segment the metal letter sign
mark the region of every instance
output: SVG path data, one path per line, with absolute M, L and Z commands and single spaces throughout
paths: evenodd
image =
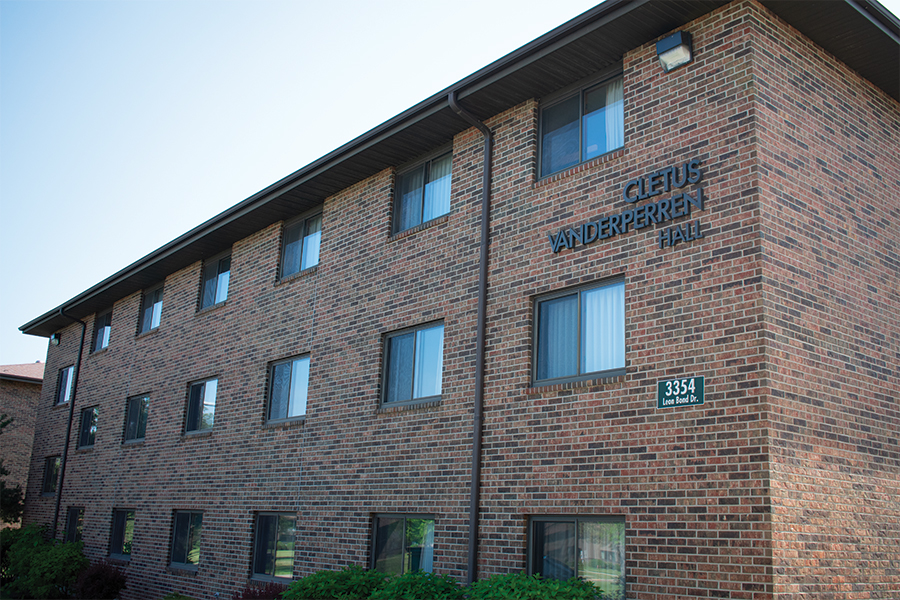
M 704 377 L 699 376 L 685 378 L 658 382 L 658 409 L 696 405 L 700 405 L 704 403 Z

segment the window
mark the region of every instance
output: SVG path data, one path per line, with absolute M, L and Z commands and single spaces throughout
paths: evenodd
M 141 318 L 139 326 L 139 333 L 145 333 L 159 327 L 161 318 L 163 287 L 161 286 L 143 293 L 141 311 Z
M 186 431 L 198 431 L 211 429 L 213 425 L 217 387 L 217 378 L 191 384 L 189 394 L 186 423 Z
M 230 274 L 230 269 L 231 257 L 229 253 L 228 255 L 215 258 L 206 262 L 204 266 L 202 288 L 201 309 L 209 307 L 224 301 L 227 299 Z
M 373 542 L 374 544 L 372 568 L 383 573 L 401 574 L 417 571 L 432 572 L 434 551 L 434 517 L 389 515 L 375 517 Z
M 317 265 L 319 261 L 319 252 L 321 239 L 322 215 L 318 215 L 285 224 L 284 231 L 282 266 L 281 278 L 283 278 Z
M 424 162 L 409 170 L 398 174 L 395 195 L 395 232 L 404 231 L 448 213 L 450 209 L 450 192 L 452 161 L 452 154 L 447 154 Z
M 45 461 L 44 474 L 42 486 L 42 494 L 53 494 L 56 492 L 58 479 L 61 466 L 61 456 L 52 456 L 46 458 Z
M 174 518 L 174 525 L 171 558 L 171 565 L 186 568 L 196 568 L 199 563 L 200 553 L 200 542 L 202 527 L 202 512 L 182 511 L 176 511 Z
M 57 405 L 66 403 L 70 401 L 73 389 L 74 373 L 74 365 L 63 368 L 59 371 L 56 401 Z
M 384 403 L 398 403 L 415 401 L 440 396 L 442 387 L 443 348 L 444 326 L 431 324 L 411 330 L 406 330 L 389 335 L 386 340 L 386 357 Z
M 135 510 L 119 509 L 114 511 L 113 524 L 110 546 L 110 556 L 129 561 L 131 553 L 134 534 L 135 518 Z
M 540 574 L 546 578 L 564 580 L 577 576 L 591 581 L 601 589 L 603 598 L 621 599 L 625 598 L 625 524 L 622 518 L 566 517 L 542 517 L 531 518 L 529 536 L 529 574 Z
M 143 440 L 145 436 L 148 416 L 149 402 L 149 396 L 141 396 L 128 399 L 127 407 L 125 437 L 125 441 L 132 441 Z
M 67 511 L 67 520 L 65 538 L 65 542 L 76 542 L 82 540 L 84 509 L 84 507 L 69 507 Z
M 624 145 L 624 121 L 623 78 L 619 77 L 611 81 L 583 89 L 543 108 L 541 112 L 541 177 L 546 176 L 614 150 Z
M 619 281 L 575 291 L 562 293 L 539 299 L 536 303 L 536 342 L 534 372 L 534 382 L 551 382 L 555 383 L 588 379 L 600 376 L 611 376 L 624 373 L 625 363 L 624 282 Z
M 253 577 L 262 579 L 275 578 L 291 578 L 293 573 L 293 554 L 296 517 L 274 514 L 259 514 L 257 517 L 253 564 Z
M 96 352 L 108 347 L 111 329 L 111 323 L 112 311 L 108 311 L 100 314 L 95 318 L 94 327 L 94 335 L 93 339 L 92 352 Z
M 81 410 L 81 421 L 79 435 L 78 448 L 85 448 L 94 446 L 97 427 L 97 422 L 99 411 L 99 407 L 92 407 Z
M 270 381 L 270 389 L 269 420 L 272 421 L 303 417 L 306 413 L 310 362 L 309 356 L 284 360 L 273 364 L 271 368 Z

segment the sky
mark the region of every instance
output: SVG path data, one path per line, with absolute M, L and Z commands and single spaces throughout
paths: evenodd
M 47 312 L 213 216 L 597 4 L 597 0 L 457 0 L 452 3 L 419 0 L 0 0 L 0 365 L 45 361 L 48 340 L 20 333 L 18 327 Z M 900 13 L 900 0 L 882 1 L 895 14 Z

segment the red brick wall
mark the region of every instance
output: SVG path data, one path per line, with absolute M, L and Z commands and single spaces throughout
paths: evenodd
M 900 598 L 900 451 L 898 447 L 900 382 L 900 161 L 900 113 L 898 103 L 839 63 L 788 26 L 755 9 L 760 15 L 755 25 L 754 61 L 759 95 L 759 158 L 766 322 L 771 396 L 771 461 L 775 589 L 780 598 Z
M 2 464 L 9 474 L 3 477 L 5 485 L 12 487 L 19 486 L 24 493 L 27 489 L 27 484 L 31 459 L 37 406 L 41 395 L 41 382 L 33 383 L 3 379 L 0 382 L 0 413 L 12 418 L 12 422 L 4 428 L 0 437 Z
M 525 569 L 526 518 L 546 514 L 617 515 L 626 518 L 628 597 L 649 599 L 687 597 L 771 598 L 771 559 L 766 542 L 771 534 L 769 521 L 762 291 L 753 127 L 752 65 L 748 35 L 753 25 L 746 6 L 737 3 L 684 28 L 692 33 L 697 57 L 690 67 L 664 75 L 651 43 L 625 55 L 625 147 L 608 158 L 535 182 L 536 104 L 526 104 L 490 122 L 498 130 L 496 179 L 505 185 L 495 191 L 489 310 L 490 324 L 481 569 L 483 573 Z M 625 279 L 627 375 L 552 388 L 531 388 L 533 301 L 538 295 L 616 276 Z M 705 209 L 690 216 L 701 221 L 704 239 L 659 250 L 659 225 L 552 254 L 546 234 L 629 208 L 621 197 L 623 184 L 634 178 L 696 157 L 702 160 Z M 659 410 L 656 406 L 656 381 L 691 375 L 705 376 L 706 396 L 704 406 Z

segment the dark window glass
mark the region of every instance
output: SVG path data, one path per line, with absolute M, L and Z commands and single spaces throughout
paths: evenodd
M 534 377 L 536 381 L 548 381 L 583 377 L 587 378 L 600 373 L 625 369 L 625 327 L 624 282 L 616 282 L 539 300 L 536 304 L 537 324 Z
M 217 379 L 212 379 L 191 385 L 189 395 L 186 423 L 186 431 L 198 431 L 212 428 L 214 419 L 217 389 Z
M 110 554 L 118 558 L 129 560 L 131 553 L 134 534 L 135 518 L 135 511 L 118 509 L 114 511 L 113 526 L 110 547 Z
M 445 155 L 428 161 L 399 175 L 397 179 L 395 205 L 395 232 L 406 230 L 448 213 L 450 209 L 450 189 L 452 169 L 452 154 Z
M 321 239 L 322 215 L 317 215 L 285 226 L 284 235 L 282 266 L 282 278 L 302 271 L 318 264 Z
M 529 565 L 530 574 L 539 574 L 548 579 L 566 580 L 577 576 L 591 581 L 601 589 L 603 598 L 625 599 L 625 520 L 612 518 L 566 517 L 537 517 L 531 520 L 530 541 L 531 551 Z
M 434 519 L 429 517 L 395 516 L 380 516 L 375 518 L 375 527 L 373 557 L 373 568 L 380 572 L 398 574 L 417 571 L 432 572 L 434 552 Z
M 230 276 L 230 266 L 231 258 L 230 255 L 225 257 L 207 262 L 204 267 L 201 305 L 201 309 L 223 302 L 227 299 Z
M 82 448 L 94 446 L 97 427 L 97 423 L 99 411 L 99 407 L 92 407 L 81 410 L 81 420 L 78 447 Z
M 69 366 L 59 370 L 57 393 L 57 404 L 67 403 L 71 398 L 74 379 L 74 366 Z
M 171 561 L 173 565 L 188 567 L 195 567 L 199 564 L 200 552 L 200 542 L 202 527 L 202 512 L 177 511 L 174 517 L 173 539 Z
M 61 456 L 53 456 L 45 458 L 44 476 L 42 486 L 42 493 L 47 494 L 52 494 L 56 492 L 59 473 L 61 466 Z
M 76 542 L 82 540 L 84 509 L 84 507 L 69 507 L 67 511 L 67 520 L 65 540 L 67 542 Z
M 621 77 L 609 82 L 581 90 L 576 94 L 544 108 L 541 113 L 541 175 L 545 176 L 614 150 L 624 145 L 624 116 L 623 81 Z
M 296 418 L 306 415 L 310 362 L 309 356 L 304 356 L 275 363 L 271 368 L 269 420 L 276 420 Z
M 161 287 L 144 293 L 142 300 L 140 333 L 144 333 L 156 328 L 160 325 L 162 305 L 163 288 Z
M 295 517 L 282 515 L 266 514 L 257 515 L 256 538 L 253 565 L 254 577 L 265 578 L 291 578 L 293 573 Z
M 127 407 L 125 440 L 140 440 L 145 437 L 149 407 L 149 396 L 141 396 L 128 399 Z
M 426 326 L 390 335 L 386 340 L 387 347 L 386 354 L 387 359 L 384 403 L 412 401 L 430 397 L 440 396 L 442 388 L 443 344 L 444 324 Z
M 109 343 L 111 328 L 111 320 L 112 312 L 109 311 L 100 315 L 95 319 L 94 330 L 94 339 L 92 349 L 95 352 L 107 348 Z

